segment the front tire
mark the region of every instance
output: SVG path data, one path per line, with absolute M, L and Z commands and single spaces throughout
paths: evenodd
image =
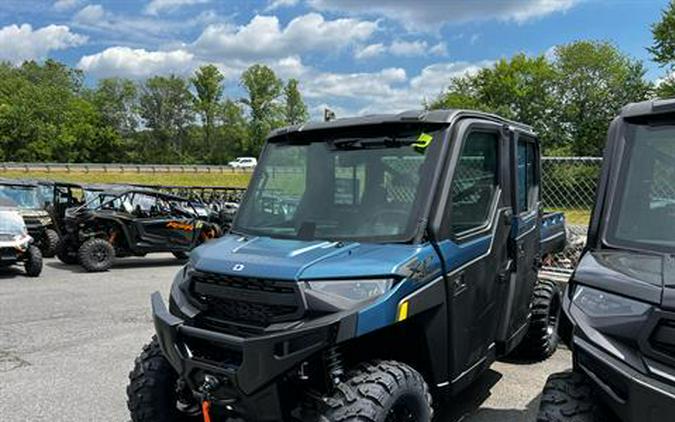
M 27 276 L 32 277 L 37 277 L 41 274 L 43 266 L 43 258 L 42 253 L 38 247 L 34 246 L 30 246 L 26 252 L 27 258 L 25 262 L 25 269 Z
M 115 251 L 112 245 L 105 239 L 93 238 L 83 243 L 78 252 L 78 257 L 81 265 L 89 272 L 101 272 L 106 271 L 112 266 L 115 256 Z
M 608 422 L 616 420 L 611 413 L 597 402 L 593 392 L 593 388 L 586 376 L 576 372 L 565 372 L 551 375 L 548 379 L 544 388 L 537 417 L 537 422 Z
M 41 250 L 44 258 L 51 258 L 55 256 L 59 250 L 60 238 L 59 234 L 55 230 L 51 229 L 46 229 L 43 239 L 42 246 Z
M 338 421 L 399 422 L 399 421 L 424 422 L 430 421 L 433 417 L 432 400 L 428 387 L 422 376 L 413 368 L 405 364 L 394 361 L 375 361 L 362 364 L 347 374 L 345 380 L 336 386 L 333 393 L 325 402 L 326 408 L 323 413 L 323 420 Z
M 57 253 L 57 258 L 63 263 L 67 265 L 73 265 L 78 264 L 78 257 L 76 252 L 73 252 L 69 250 L 67 250 L 62 246 Z
M 153 337 L 152 341 L 144 347 L 140 356 L 136 358 L 134 367 L 129 376 L 130 382 L 127 388 L 127 403 L 132 422 L 194 422 L 199 421 L 198 405 L 194 408 L 194 412 L 190 414 L 179 411 L 177 407 L 178 399 L 176 388 L 178 378 L 176 372 L 163 355 L 160 348 L 156 337 Z
M 540 279 L 534 289 L 530 324 L 527 333 L 515 352 L 516 357 L 522 358 L 535 361 L 543 361 L 552 355 L 556 350 L 559 344 L 558 325 L 560 319 L 561 305 L 561 290 L 557 283 L 553 281 Z

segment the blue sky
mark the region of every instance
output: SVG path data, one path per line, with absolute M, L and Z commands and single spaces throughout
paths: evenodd
M 651 42 L 650 25 L 657 20 L 667 0 L 334 0 L 117 0 L 0 0 L 0 59 L 18 63 L 26 59 L 54 58 L 83 70 L 90 84 L 103 77 L 118 76 L 142 80 L 150 75 L 175 73 L 187 76 L 197 67 L 206 63 L 217 64 L 226 77 L 226 95 L 237 99 L 241 94 L 238 78 L 242 70 L 254 63 L 268 63 L 283 79 L 298 78 L 305 98 L 316 117 L 325 106 L 335 109 L 339 115 L 387 112 L 419 107 L 422 100 L 436 96 L 453 76 L 475 71 L 501 58 L 520 52 L 549 55 L 555 45 L 581 39 L 610 40 L 626 53 L 645 62 L 649 79 L 657 80 L 664 71 L 650 61 L 645 49 Z

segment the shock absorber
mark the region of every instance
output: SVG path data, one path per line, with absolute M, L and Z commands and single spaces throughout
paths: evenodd
M 344 368 L 342 355 L 339 350 L 337 346 L 333 346 L 326 351 L 324 355 L 326 366 L 331 381 L 335 386 L 341 382 L 341 378 L 344 374 Z

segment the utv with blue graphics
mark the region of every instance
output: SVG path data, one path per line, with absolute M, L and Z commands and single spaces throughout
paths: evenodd
M 569 345 L 573 356 L 573 371 L 551 375 L 545 387 L 538 417 L 538 422 L 665 422 L 675 420 L 675 99 L 642 102 L 628 105 L 611 124 L 604 156 L 603 167 L 585 249 L 564 295 L 560 331 L 561 338 Z
M 540 202 L 539 144 L 532 128 L 485 113 L 451 110 L 380 115 L 295 126 L 278 130 L 270 134 L 229 235 L 196 249 L 174 279 L 167 308 L 158 292 L 151 297 L 156 336 L 142 351 L 129 378 L 128 403 L 133 421 L 212 421 L 236 418 L 252 421 L 428 421 L 433 418 L 432 396 L 456 393 L 469 385 L 500 356 L 517 353 L 530 359 L 545 359 L 556 349 L 560 294 L 555 283 L 537 279 L 541 259 L 565 246 L 565 228 L 562 214 L 543 214 Z

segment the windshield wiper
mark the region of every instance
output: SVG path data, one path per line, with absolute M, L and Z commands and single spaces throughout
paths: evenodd
M 418 142 L 413 139 L 383 138 L 369 138 L 365 139 L 357 138 L 352 139 L 343 139 L 337 140 L 332 143 L 333 147 L 337 149 L 361 149 L 384 148 L 400 147 L 414 144 Z

